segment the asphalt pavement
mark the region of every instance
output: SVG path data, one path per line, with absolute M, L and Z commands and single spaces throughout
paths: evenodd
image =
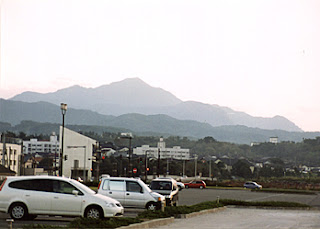
M 267 228 L 277 229 L 275 228 L 288 229 L 299 229 L 320 228 L 320 211 L 316 210 L 283 210 L 246 208 L 232 208 L 229 207 L 225 210 L 185 219 L 174 219 L 173 223 L 164 226 L 156 227 L 160 229 L 198 228 L 204 229 L 208 228 L 229 229 L 248 229 L 257 228 L 262 229 Z

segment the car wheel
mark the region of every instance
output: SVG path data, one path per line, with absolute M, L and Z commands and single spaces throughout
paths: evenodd
M 152 210 L 153 211 L 158 209 L 158 207 L 156 203 L 154 202 L 150 202 L 146 205 L 146 209 L 148 210 Z
M 22 203 L 16 203 L 14 204 L 10 207 L 10 208 L 9 212 L 12 219 L 19 220 L 26 218 L 27 214 L 28 215 L 26 206 Z
M 187 185 L 184 187 L 187 189 L 190 187 Z
M 85 214 L 85 218 L 98 219 L 104 218 L 103 217 L 102 212 L 98 207 L 94 206 L 91 206 L 87 208 Z
M 205 187 L 201 186 L 200 185 L 200 189 L 203 189 Z

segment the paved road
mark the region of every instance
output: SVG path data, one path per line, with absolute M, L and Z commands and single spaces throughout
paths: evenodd
M 246 189 L 238 190 L 211 189 L 202 189 L 204 190 L 196 189 L 186 189 L 180 192 L 180 198 L 179 205 L 191 205 L 205 201 L 216 200 L 218 195 L 220 199 L 232 199 L 248 201 L 279 201 L 296 202 L 310 205 L 314 207 L 320 207 L 320 195 L 312 195 L 290 194 L 273 193 L 261 192 L 252 192 Z
M 232 228 L 237 229 L 268 228 L 295 229 L 320 228 L 320 211 L 281 210 L 252 209 L 244 208 L 228 208 L 225 210 L 214 213 L 202 215 L 196 217 L 185 219 L 175 219 L 173 223 L 162 227 L 157 227 L 160 229 L 165 229 L 194 228 L 199 228 L 204 229 L 209 228 L 230 229 Z

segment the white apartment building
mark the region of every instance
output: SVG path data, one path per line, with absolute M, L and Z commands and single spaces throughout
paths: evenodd
M 7 143 L 5 144 L 6 152 L 4 158 L 3 157 L 4 153 L 3 155 L 4 148 L 3 143 L 0 143 L 0 164 L 9 169 L 13 171 L 18 175 L 20 174 L 21 153 L 21 145 L 19 144 L 15 144 Z
M 63 154 L 62 175 L 68 177 L 76 179 L 80 177 L 85 181 L 92 179 L 92 171 L 91 173 L 92 165 L 93 153 L 94 147 L 98 147 L 98 142 L 95 140 L 85 136 L 81 134 L 66 128 L 64 128 L 64 133 Z M 62 140 L 62 127 L 60 127 L 60 143 Z
M 38 141 L 38 139 L 31 139 L 28 141 L 23 141 L 23 152 L 24 154 L 35 153 L 59 153 L 59 142 L 54 132 L 50 137 L 50 140 L 48 141 Z
M 158 154 L 160 151 L 160 158 L 163 159 L 167 159 L 186 160 L 190 160 L 190 150 L 188 149 L 183 149 L 179 146 L 175 146 L 172 148 L 167 148 L 163 138 L 160 138 L 160 141 L 158 142 L 157 147 L 151 147 L 148 145 L 142 145 L 141 147 L 137 147 L 133 149 L 133 154 L 144 156 L 147 154 L 147 158 L 148 157 L 158 158 Z
M 279 143 L 278 138 L 279 137 L 270 137 L 269 140 L 269 142 L 275 144 Z

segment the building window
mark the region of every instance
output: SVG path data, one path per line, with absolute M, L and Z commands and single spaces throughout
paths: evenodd
M 79 160 L 74 160 L 74 168 L 79 168 Z

